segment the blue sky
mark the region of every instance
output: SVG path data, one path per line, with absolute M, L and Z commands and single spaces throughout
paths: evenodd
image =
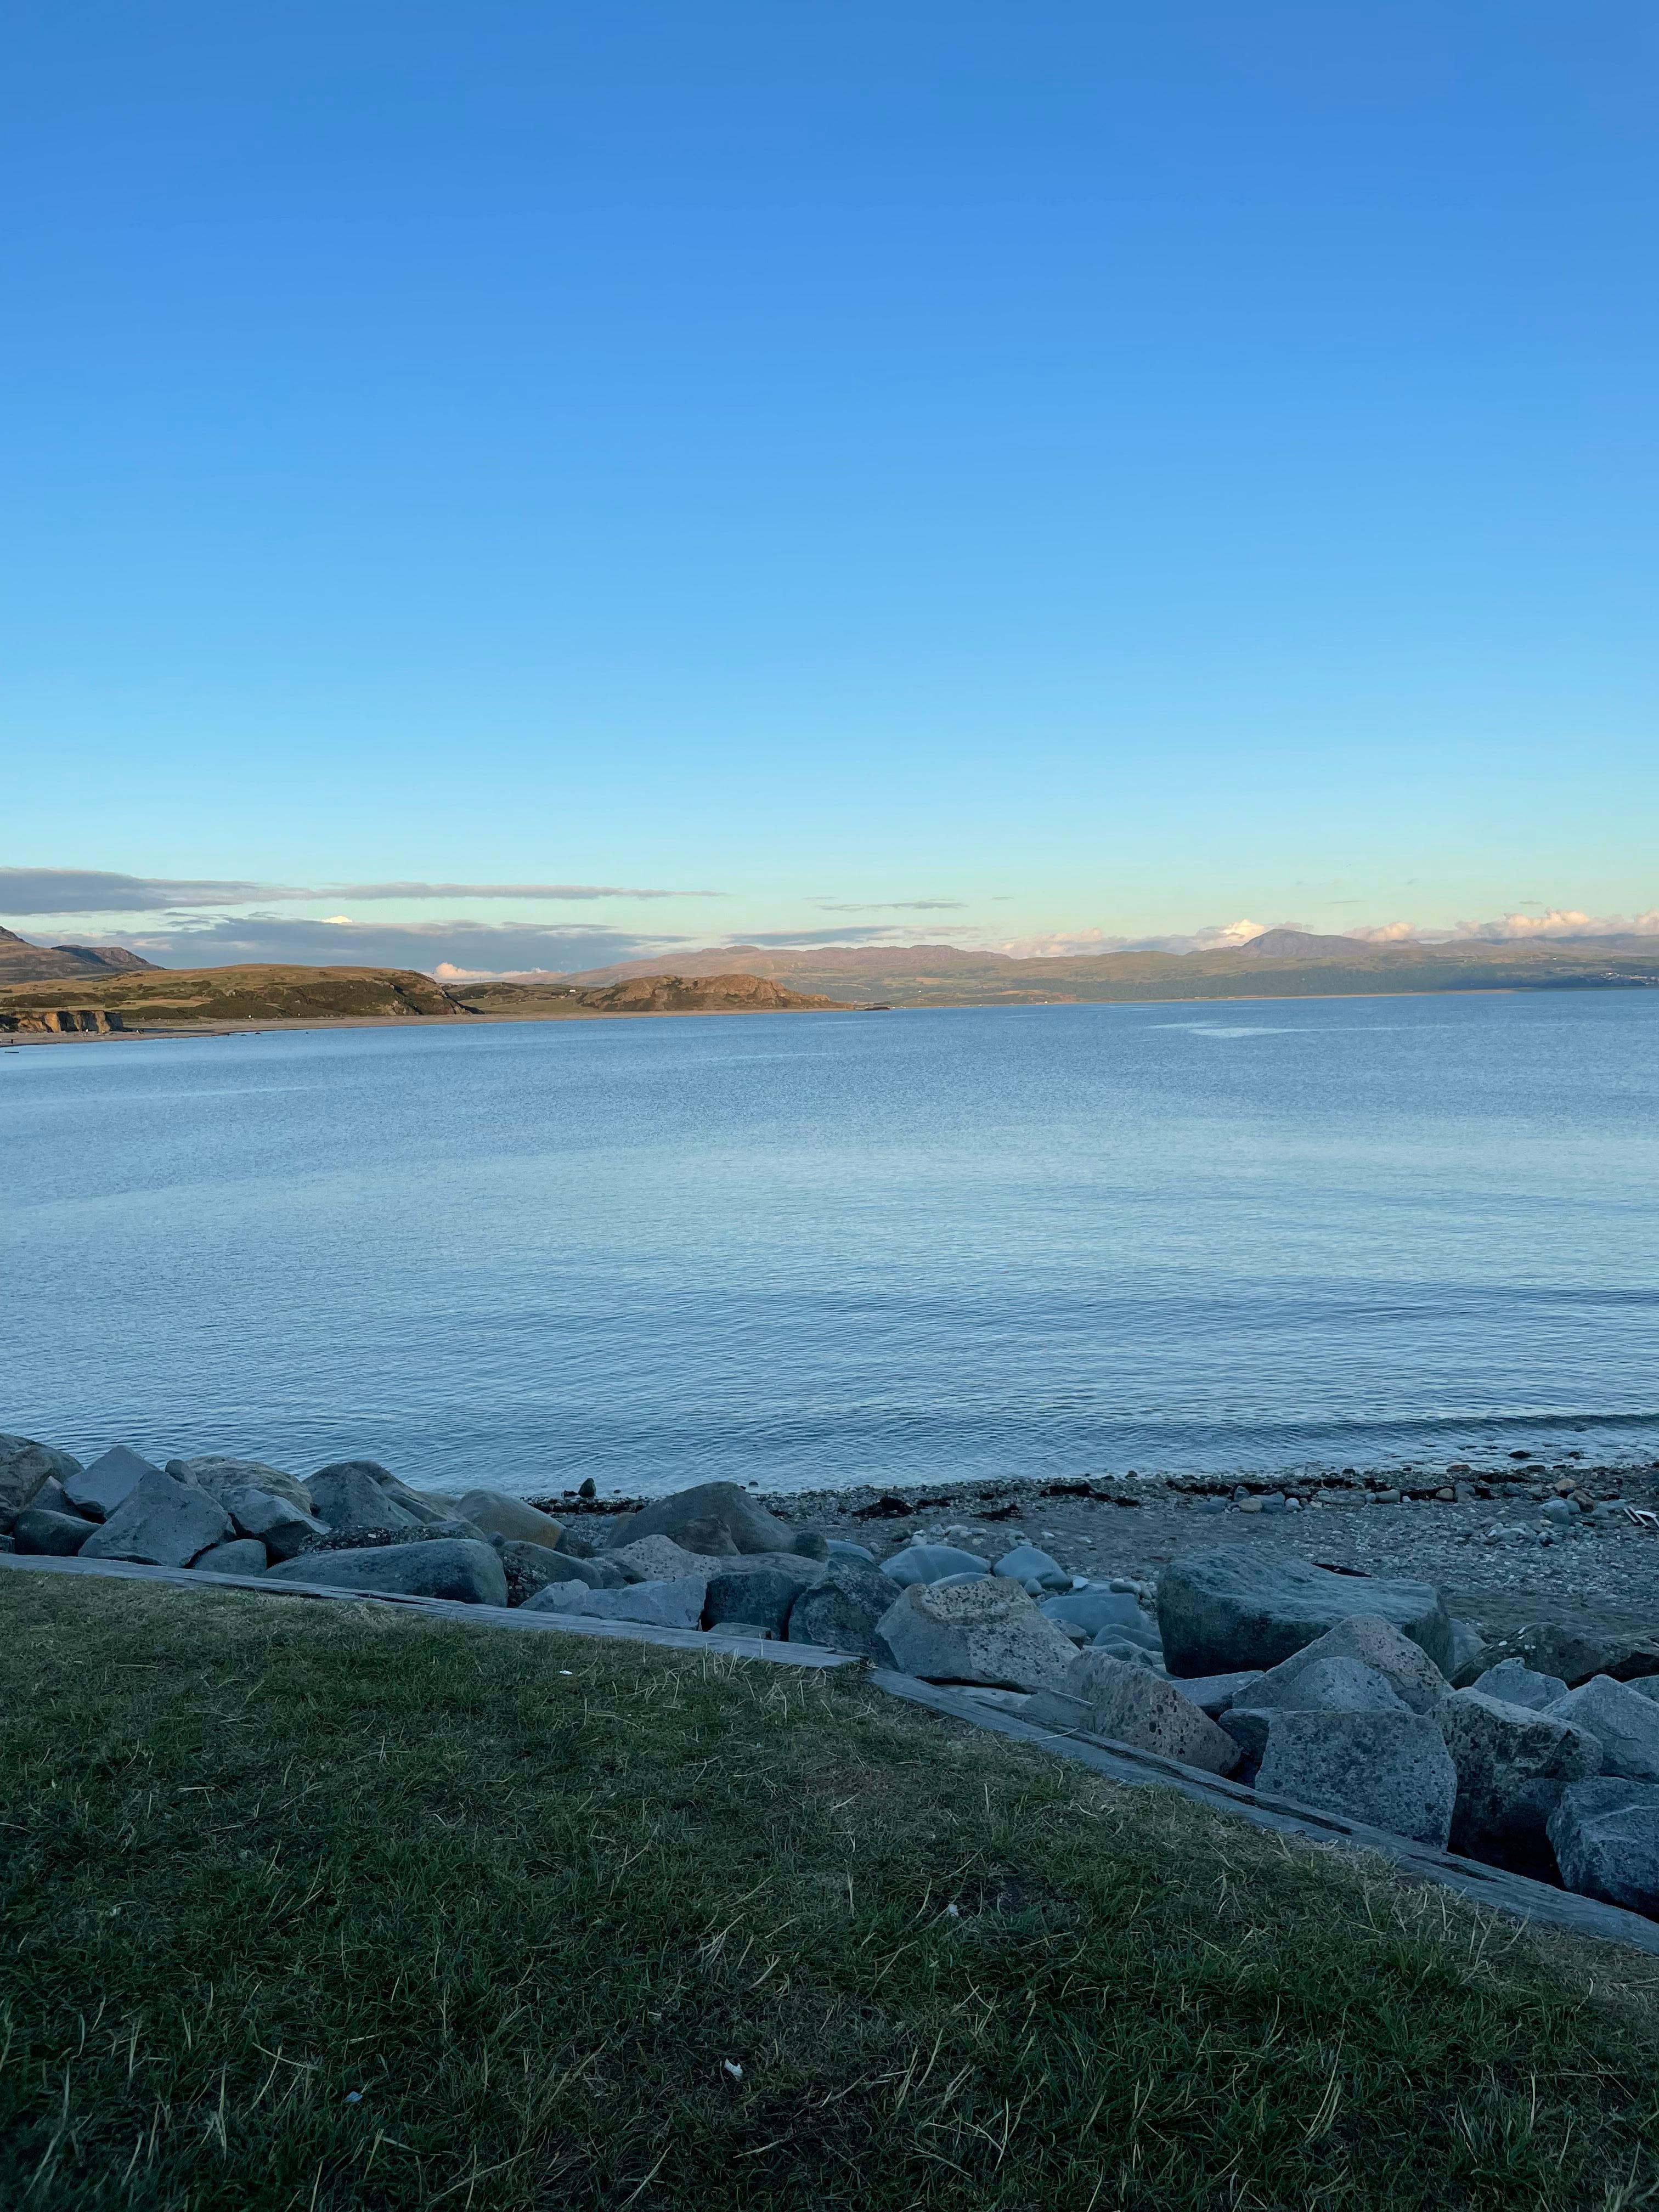
M 1040 947 L 1292 920 L 1324 930 L 1570 914 L 1656 926 L 1656 367 L 1659 367 L 1659 24 L 1631 0 L 1464 0 L 1464 5 L 1006 4 L 286 1 L 284 5 L 25 3 L 13 16 L 0 117 L 6 341 L 0 619 L 0 919 L 42 940 L 140 936 L 167 961 L 283 957 L 572 968 L 674 942 L 884 936 Z

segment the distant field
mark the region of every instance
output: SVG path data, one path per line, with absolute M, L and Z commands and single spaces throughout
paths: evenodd
M 1606 1945 L 1522 1933 L 1369 1863 L 1226 1822 L 1162 1790 L 1133 1790 L 884 1698 L 858 1679 L 556 1636 L 500 1635 L 361 1607 L 8 1576 L 0 1579 L 0 1816 L 8 1940 L 0 1948 L 0 2203 L 32 2212 L 1628 2212 L 1652 2202 L 1656 2111 L 1654 1961 Z

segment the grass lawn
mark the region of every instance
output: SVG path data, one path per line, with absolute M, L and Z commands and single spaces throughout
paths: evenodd
M 1534 2207 L 1599 2212 L 1646 2203 L 1659 2167 L 1659 1975 L 1652 1960 L 1589 1942 L 1525 1936 L 1369 1863 L 1292 1844 L 895 1703 L 859 1680 L 557 1636 L 495 1635 L 360 1607 L 0 1575 L 0 2206 L 13 2208 L 823 2208 L 994 2207 L 1019 2212 L 1170 2207 Z

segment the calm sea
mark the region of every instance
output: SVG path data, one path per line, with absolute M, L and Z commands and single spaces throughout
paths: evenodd
M 300 1472 L 345 1455 L 377 1457 L 414 1482 L 657 1491 L 720 1476 L 786 1491 L 868 1480 L 1440 1461 L 1468 1450 L 1577 1447 L 1603 1461 L 1659 1455 L 1659 994 L 1608 994 L 629 1020 L 18 1048 L 0 1053 L 0 1425 L 90 1454 L 120 1437 L 150 1453 L 246 1452 Z

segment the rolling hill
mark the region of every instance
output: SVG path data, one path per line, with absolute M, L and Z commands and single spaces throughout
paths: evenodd
M 0 988 L 42 981 L 106 979 L 112 975 L 155 971 L 153 964 L 122 946 L 74 946 L 40 947 L 5 929 L 0 927 Z

